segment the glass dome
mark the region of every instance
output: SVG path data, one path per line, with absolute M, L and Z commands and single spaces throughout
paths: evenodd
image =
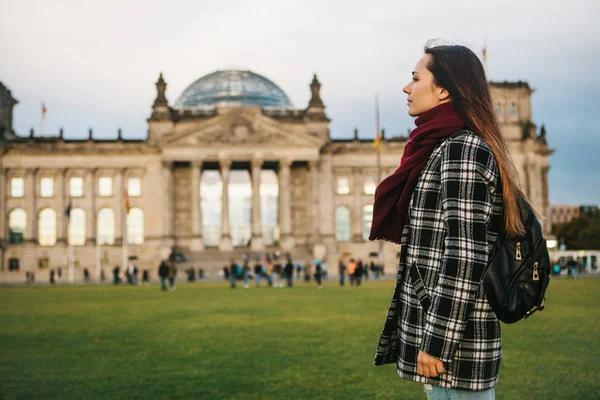
M 174 108 L 178 109 L 214 106 L 236 107 L 243 106 L 256 106 L 289 108 L 293 107 L 288 97 L 283 90 L 270 80 L 260 75 L 249 71 L 231 70 L 217 71 L 200 78 L 185 89 L 176 102 Z

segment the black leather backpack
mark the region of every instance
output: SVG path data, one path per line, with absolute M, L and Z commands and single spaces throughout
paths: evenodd
M 500 321 L 507 323 L 513 323 L 530 316 L 536 311 L 544 309 L 545 293 L 549 283 L 551 269 L 549 255 L 545 240 L 542 235 L 542 228 L 532 208 L 525 199 L 521 199 L 521 215 L 526 232 L 524 236 L 512 238 L 508 237 L 502 232 L 499 236 L 496 245 L 492 251 L 489 264 L 483 282 L 487 300 Z

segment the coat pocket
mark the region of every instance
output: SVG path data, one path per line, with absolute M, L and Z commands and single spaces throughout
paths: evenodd
M 409 268 L 409 272 L 412 284 L 414 290 L 418 300 L 423 308 L 424 313 L 426 313 L 431 305 L 431 300 L 430 296 L 425 288 L 423 280 L 417 266 L 416 262 L 413 262 Z

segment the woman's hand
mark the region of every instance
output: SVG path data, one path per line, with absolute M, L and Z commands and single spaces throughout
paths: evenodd
M 442 361 L 438 359 L 431 356 L 423 351 L 419 351 L 418 356 L 418 374 L 422 375 L 426 377 L 436 377 L 440 374 L 446 372 Z

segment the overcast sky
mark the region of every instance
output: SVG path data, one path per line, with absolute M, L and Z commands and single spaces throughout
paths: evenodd
M 47 112 L 45 131 L 51 134 L 63 126 L 67 137 L 85 137 L 90 126 L 98 137 L 115 137 L 119 126 L 127 138 L 145 138 L 150 108 L 156 94 L 154 83 L 162 70 L 167 84 L 167 97 L 171 105 L 188 85 L 200 77 L 218 69 L 248 69 L 268 77 L 281 87 L 297 108 L 306 108 L 310 95 L 308 86 L 315 71 L 318 75 L 334 138 L 350 137 L 355 126 L 361 137 L 372 137 L 375 129 L 374 95 L 379 92 L 382 124 L 389 135 L 405 134 L 414 121 L 406 113 L 404 86 L 428 39 L 439 38 L 468 46 L 479 54 L 487 37 L 489 79 L 497 81 L 527 80 L 535 90 L 532 100 L 534 122 L 539 126 L 546 124 L 548 143 L 553 150 L 549 182 L 551 203 L 600 204 L 600 27 L 600 2 L 596 0 L 544 1 L 382 1 L 205 1 L 106 0 L 94 2 L 77 0 L 62 1 L 0 0 L 0 79 L 20 102 L 15 109 L 15 129 L 24 136 L 32 126 L 39 131 L 41 101 L 46 102 Z

